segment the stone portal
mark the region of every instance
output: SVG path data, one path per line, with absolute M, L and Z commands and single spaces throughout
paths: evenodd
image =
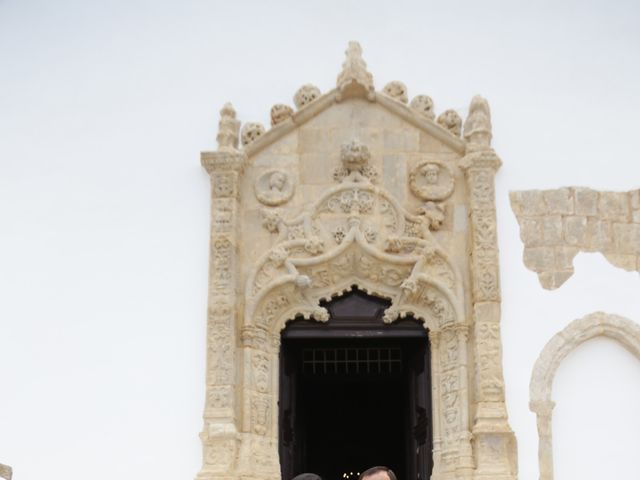
M 307 412 L 329 402 L 350 412 L 365 441 L 368 416 L 389 419 L 385 432 L 403 437 L 403 447 L 388 452 L 393 463 L 410 478 L 450 479 L 511 480 L 516 477 L 515 439 L 507 421 L 501 360 L 499 275 L 493 178 L 501 163 L 491 146 L 490 106 L 482 97 L 473 98 L 463 130 L 460 114 L 447 109 L 436 118 L 433 100 L 420 94 L 409 103 L 407 86 L 395 81 L 377 92 L 357 42 L 351 42 L 335 89 L 325 93 L 307 84 L 294 95 L 296 109 L 278 104 L 271 111 L 271 130 L 251 121 L 241 128 L 230 103 L 221 110 L 217 151 L 202 153 L 202 162 L 211 177 L 212 194 L 206 389 L 203 432 L 203 464 L 198 479 L 284 480 L 314 459 L 312 451 L 290 441 L 297 436 L 307 443 L 330 441 L 313 421 L 330 417 L 303 415 L 303 409 L 282 403 L 303 399 Z M 287 386 L 289 369 L 304 377 L 306 361 L 318 366 L 316 355 L 338 355 L 341 348 L 359 353 L 371 349 L 393 364 L 392 352 L 399 352 L 400 372 L 377 373 L 367 386 L 355 377 L 341 386 L 347 372 L 326 372 L 327 387 L 320 390 L 318 379 Z M 363 293 L 387 303 L 374 317 L 386 333 L 381 340 L 316 337 L 305 344 L 298 334 L 336 330 L 338 306 L 361 298 Z M 407 391 L 408 375 L 416 380 L 419 362 L 430 368 L 430 380 L 419 380 L 430 392 L 417 407 L 415 394 L 387 398 L 385 410 L 379 405 L 360 411 L 332 396 L 321 401 L 321 390 L 337 394 L 340 388 L 353 388 L 352 396 L 387 388 Z M 424 460 L 408 460 L 411 443 L 417 441 L 410 427 L 431 429 L 420 449 Z M 392 331 L 410 335 L 392 339 Z M 344 467 L 336 463 L 329 476 Z

